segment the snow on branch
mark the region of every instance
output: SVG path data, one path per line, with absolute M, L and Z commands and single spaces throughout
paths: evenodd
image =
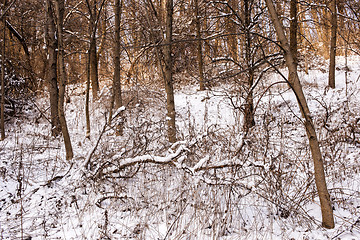
M 188 150 L 186 146 L 184 145 L 179 145 L 175 152 L 173 152 L 166 156 L 155 156 L 147 154 L 147 155 L 138 156 L 133 158 L 126 158 L 120 161 L 119 164 L 113 165 L 112 166 L 105 169 L 102 173 L 103 174 L 107 175 L 108 174 L 112 174 L 117 173 L 126 168 L 138 164 L 144 163 L 165 164 L 172 164 L 176 165 L 175 162 L 176 161 L 181 158 L 181 161 L 183 161 L 182 155 L 186 153 Z M 116 157 L 112 159 L 117 161 Z
M 139 164 L 144 164 L 149 163 L 161 165 L 168 164 L 173 165 L 179 169 L 185 170 L 187 172 L 193 175 L 197 175 L 199 172 L 211 170 L 215 169 L 219 169 L 235 167 L 251 167 L 264 168 L 263 165 L 247 161 L 243 162 L 239 161 L 236 156 L 235 158 L 221 161 L 211 161 L 211 157 L 208 155 L 204 157 L 199 160 L 192 166 L 187 165 L 183 162 L 188 157 L 187 153 L 190 151 L 185 142 L 177 142 L 168 150 L 168 154 L 165 156 L 156 156 L 148 154 L 134 157 L 123 158 L 123 154 L 122 153 L 114 155 L 111 160 L 101 166 L 100 165 L 93 176 L 96 178 L 107 176 L 111 176 L 119 173 L 125 169 Z

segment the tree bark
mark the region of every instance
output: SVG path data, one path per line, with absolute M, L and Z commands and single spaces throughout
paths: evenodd
M 120 21 L 121 7 L 122 1 L 118 0 L 115 0 L 114 12 L 115 12 L 115 33 L 114 54 L 114 77 L 113 81 L 114 91 L 115 109 L 119 109 L 122 105 L 122 97 L 121 84 L 120 73 L 121 69 L 120 60 L 121 47 L 120 42 Z
M 90 55 L 88 51 L 87 55 L 86 74 L 87 78 L 86 87 L 85 106 L 86 127 L 86 133 L 85 137 L 89 139 L 90 139 L 91 130 L 90 119 L 89 103 L 90 101 L 90 86 L 91 82 L 90 75 Z
M 97 30 L 97 15 L 96 4 L 96 0 L 93 1 L 95 2 L 90 3 L 90 1 L 86 0 L 87 5 L 89 14 L 90 15 L 89 20 L 89 29 L 90 43 L 89 48 L 90 62 L 89 60 L 90 68 L 90 76 L 92 89 L 93 99 L 97 99 L 98 95 L 99 88 L 98 73 L 98 69 L 97 48 L 96 34 Z
M 113 95 L 115 107 L 116 110 L 122 106 L 122 95 L 121 82 L 121 78 L 120 74 L 121 74 L 120 55 L 121 51 L 120 34 L 121 9 L 122 1 L 118 0 L 115 0 L 114 13 L 115 11 L 115 41 L 114 46 L 114 69 L 113 90 Z M 121 123 L 116 126 L 116 134 L 118 135 L 122 135 L 123 133 L 123 125 L 121 120 Z
M 49 88 L 50 106 L 51 117 L 52 133 L 53 136 L 57 136 L 61 133 L 61 129 L 58 111 L 58 106 L 59 92 L 57 78 L 57 54 L 56 50 L 58 46 L 57 47 L 57 42 L 55 36 L 55 27 L 56 29 L 54 18 L 54 14 L 53 7 L 50 0 L 46 1 L 47 8 L 46 12 L 47 24 L 46 38 L 48 55 L 48 71 L 47 80 Z
M 196 38 L 198 39 L 197 44 L 197 53 L 198 67 L 199 79 L 200 91 L 206 90 L 205 89 L 205 82 L 203 70 L 203 59 L 202 46 L 201 26 L 200 17 L 199 4 L 199 0 L 194 0 L 195 10 L 195 14 L 196 34 Z
M 329 80 L 328 84 L 330 88 L 335 88 L 335 78 L 336 52 L 336 47 L 337 27 L 337 13 L 336 4 L 337 6 L 336 0 L 331 0 L 330 4 L 331 16 L 331 32 L 330 51 L 330 55 L 329 74 Z
M 55 0 L 57 19 L 58 53 L 58 68 L 59 90 L 58 111 L 60 123 L 64 140 L 65 147 L 66 153 L 66 159 L 70 161 L 73 157 L 73 152 L 69 132 L 67 126 L 64 109 L 64 101 L 66 82 L 65 67 L 64 60 L 63 37 L 63 25 L 64 11 L 65 9 L 64 4 L 64 0 Z
M 302 90 L 302 87 L 297 72 L 295 61 L 291 53 L 290 47 L 286 38 L 283 27 L 279 19 L 272 0 L 266 0 L 267 7 L 274 25 L 279 40 L 284 51 L 284 55 L 287 67 L 291 75 L 289 79 L 288 83 L 294 92 L 304 119 L 304 123 L 309 142 L 311 152 L 314 164 L 315 176 L 315 181 L 319 196 L 322 215 L 322 225 L 326 228 L 334 228 L 334 222 L 333 211 L 330 200 L 330 196 L 327 188 L 324 169 L 324 166 L 317 136 L 315 129 L 307 103 L 306 99 Z
M 167 97 L 167 114 L 168 136 L 169 142 L 173 143 L 176 142 L 176 137 L 175 114 L 175 107 L 174 98 L 172 68 L 173 68 L 172 47 L 172 33 L 173 11 L 173 0 L 164 0 L 165 2 L 163 12 L 164 13 L 165 33 L 164 45 L 163 49 L 164 55 L 164 79 L 165 89 Z
M 96 31 L 94 28 L 94 23 L 90 19 L 91 23 L 90 26 L 91 32 L 89 52 L 90 58 L 89 65 L 90 63 L 90 73 L 91 83 L 92 89 L 93 99 L 97 99 L 98 97 L 99 86 L 98 77 L 98 69 L 97 50 L 96 35 Z
M 244 111 L 245 119 L 244 126 L 244 130 L 247 131 L 255 125 L 254 115 L 253 96 L 252 87 L 254 79 L 254 75 L 252 55 L 251 51 L 252 45 L 251 47 L 252 42 L 251 33 L 251 0 L 244 0 L 244 19 L 245 35 L 244 33 L 245 39 L 245 59 L 247 70 L 248 68 L 247 75 L 247 84 L 246 88 L 247 90 L 246 102 Z

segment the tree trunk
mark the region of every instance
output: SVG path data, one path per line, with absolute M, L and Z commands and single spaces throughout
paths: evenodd
M 334 228 L 334 222 L 333 211 L 330 200 L 330 195 L 329 195 L 326 183 L 324 168 L 322 157 L 315 129 L 307 103 L 306 99 L 302 90 L 302 87 L 298 77 L 296 65 L 293 57 L 291 53 L 290 47 L 286 38 L 282 24 L 281 24 L 277 14 L 272 0 L 266 0 L 267 7 L 277 33 L 278 38 L 284 51 L 285 60 L 291 76 L 288 83 L 293 90 L 295 94 L 301 111 L 304 118 L 304 123 L 309 142 L 311 152 L 314 164 L 315 176 L 315 181 L 319 196 L 322 215 L 322 225 L 326 228 Z
M 90 95 L 90 81 L 91 83 L 90 74 L 90 56 L 89 51 L 87 55 L 86 74 L 87 78 L 86 87 L 85 106 L 86 127 L 86 133 L 85 137 L 89 139 L 90 139 L 91 128 L 90 123 L 90 113 L 89 109 Z
M 120 0 L 115 0 L 114 12 L 115 12 L 115 27 L 114 60 L 114 69 L 113 90 L 113 95 L 115 107 L 116 110 L 122 106 L 122 98 L 121 79 L 120 72 L 121 74 L 120 55 L 121 51 L 120 32 L 120 24 L 121 10 L 122 0 L 120 3 Z M 116 128 L 117 135 L 122 135 L 123 133 L 123 125 L 121 122 Z
M 121 47 L 120 36 L 120 23 L 121 5 L 120 0 L 115 0 L 114 12 L 115 12 L 115 33 L 114 54 L 114 76 L 113 83 L 114 91 L 115 109 L 119 109 L 122 105 L 122 97 L 121 84 L 120 73 L 121 69 L 120 60 Z
M 70 137 L 67 126 L 64 109 L 64 101 L 66 82 L 64 58 L 63 39 L 63 25 L 64 9 L 65 11 L 64 4 L 64 0 L 56 0 L 55 3 L 56 7 L 57 19 L 58 53 L 58 68 L 59 90 L 58 111 L 60 123 L 64 140 L 66 153 L 66 159 L 70 161 L 73 157 L 73 152 Z
M 90 68 L 90 74 L 92 89 L 93 99 L 97 99 L 98 95 L 99 88 L 98 75 L 98 65 L 97 54 L 96 37 L 96 33 L 94 33 L 92 27 L 91 26 L 92 32 L 91 31 L 90 46 L 89 50 L 90 56 L 90 62 L 89 60 Z
M 49 88 L 50 102 L 51 121 L 52 129 L 52 135 L 57 136 L 61 133 L 61 129 L 58 111 L 58 106 L 59 92 L 57 78 L 57 54 L 56 49 L 58 48 L 57 43 L 55 36 L 55 27 L 56 29 L 54 18 L 54 14 L 53 7 L 50 0 L 46 0 L 47 8 L 46 14 L 47 20 L 47 26 L 46 37 L 48 56 L 48 71 L 47 80 Z
M 168 132 L 168 136 L 169 142 L 173 143 L 176 142 L 176 137 L 175 114 L 175 105 L 174 100 L 173 81 L 172 76 L 173 72 L 172 70 L 173 66 L 172 49 L 172 32 L 173 10 L 173 0 L 164 0 L 165 2 L 163 11 L 164 15 L 165 31 L 165 44 L 163 48 L 164 56 L 164 79 L 165 89 L 167 97 L 167 116 Z
M 87 4 L 88 10 L 90 16 L 89 21 L 89 28 L 90 44 L 89 48 L 90 62 L 89 60 L 90 68 L 90 76 L 92 89 L 93 99 L 97 99 L 98 95 L 99 88 L 98 73 L 98 69 L 97 48 L 96 34 L 97 30 L 97 15 L 96 4 L 96 0 L 91 4 L 88 0 L 86 0 Z
M 205 82 L 203 70 L 203 59 L 202 46 L 201 26 L 200 17 L 199 4 L 199 0 L 194 0 L 195 10 L 195 14 L 196 34 L 196 38 L 198 39 L 197 44 L 197 50 L 198 70 L 199 76 L 200 82 L 199 80 L 200 87 L 200 91 L 206 90 L 205 89 Z
M 331 34 L 330 51 L 330 55 L 329 74 L 329 81 L 328 83 L 330 88 L 335 88 L 335 69 L 336 47 L 337 27 L 337 17 L 336 0 L 332 0 L 330 3 L 331 17 Z
M 297 28 L 298 24 L 297 19 L 297 0 L 291 0 L 290 3 L 290 20 L 289 39 L 290 53 L 291 53 L 294 60 L 294 64 L 296 65 L 296 68 L 298 64 L 297 59 Z M 289 71 L 288 79 L 290 79 L 292 76 Z
M 244 130 L 247 131 L 255 125 L 254 115 L 253 96 L 252 88 L 254 77 L 253 63 L 251 51 L 252 46 L 251 45 L 252 41 L 251 36 L 251 9 L 250 5 L 252 0 L 244 0 L 244 10 L 245 40 L 245 59 L 247 70 L 248 68 L 247 75 L 247 85 L 246 87 L 247 91 L 246 102 L 244 111 L 245 119 L 244 126 Z

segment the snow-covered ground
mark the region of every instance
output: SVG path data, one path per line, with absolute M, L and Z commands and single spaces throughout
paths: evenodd
M 347 60 L 350 71 L 345 72 L 345 58 L 338 58 L 337 89 L 327 89 L 327 73 L 317 68 L 310 70 L 308 74 L 300 71 L 300 76 L 317 129 L 324 159 L 329 190 L 334 206 L 336 229 L 328 230 L 321 227 L 321 214 L 314 181 L 312 163 L 300 114 L 293 94 L 285 85 L 274 85 L 269 91 L 263 92 L 270 84 L 281 80 L 278 75 L 268 76 L 255 90 L 256 126 L 246 135 L 242 130 L 242 114 L 230 103 L 237 95 L 230 85 L 221 85 L 210 91 L 199 92 L 195 86 L 178 90 L 175 97 L 179 143 L 170 146 L 166 140 L 166 131 L 164 95 L 162 91 L 143 87 L 129 90 L 124 94 L 127 105 L 124 114 L 126 118 L 124 136 L 117 136 L 107 123 L 110 89 L 104 85 L 100 100 L 91 104 L 91 139 L 85 139 L 84 88 L 80 85 L 69 86 L 67 91 L 72 100 L 66 106 L 66 114 L 75 155 L 72 161 L 66 161 L 62 138 L 51 138 L 50 124 L 36 108 L 24 112 L 22 117 L 15 118 L 7 126 L 7 137 L 0 145 L 0 239 L 226 239 L 360 239 L 360 57 L 353 57 Z M 47 114 L 48 98 L 38 98 L 35 104 Z M 116 123 L 121 119 L 117 118 L 111 122 Z

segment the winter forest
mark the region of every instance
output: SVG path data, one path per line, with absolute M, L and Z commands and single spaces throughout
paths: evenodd
M 0 240 L 40 240 L 44 239 L 87 240 L 243 240 L 305 240 L 320 239 L 351 240 L 360 239 L 360 0 L 60 0 L 0 0 Z

